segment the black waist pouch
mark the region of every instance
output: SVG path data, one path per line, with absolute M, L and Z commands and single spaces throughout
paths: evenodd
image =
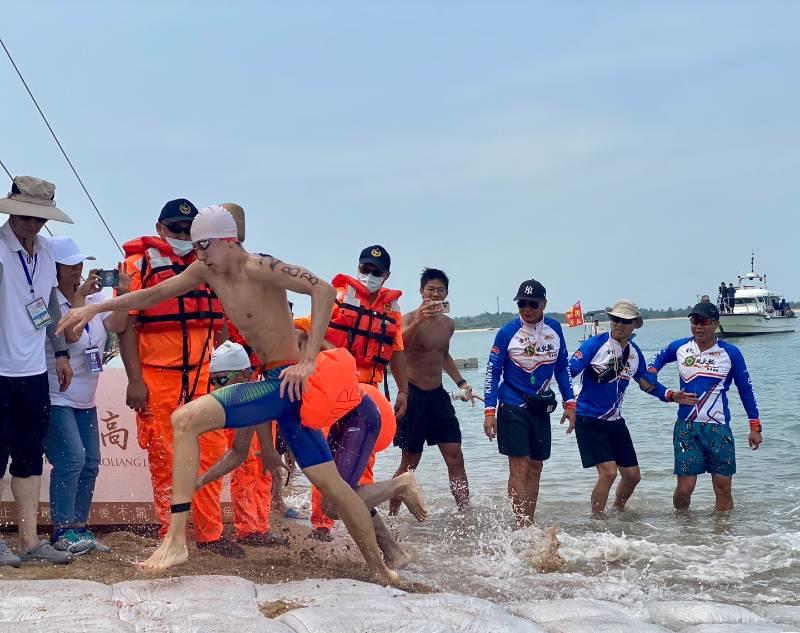
M 557 400 L 554 392 L 549 388 L 545 393 L 533 395 L 524 394 L 523 398 L 527 408 L 533 413 L 537 415 L 548 415 L 555 411 L 557 407 Z

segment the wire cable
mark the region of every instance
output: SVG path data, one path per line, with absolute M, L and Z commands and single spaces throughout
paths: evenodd
M 68 164 L 108 233 L 120 252 L 124 257 L 124 252 L 99 209 L 91 196 L 74 166 L 33 94 L 3 40 L 0 37 L 0 43 L 26 90 Z

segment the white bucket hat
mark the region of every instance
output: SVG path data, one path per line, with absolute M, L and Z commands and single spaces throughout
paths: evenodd
M 196 242 L 208 239 L 232 239 L 238 242 L 238 231 L 236 222 L 230 212 L 221 206 L 217 205 L 213 205 L 202 209 L 194 219 L 191 226 L 191 238 L 192 242 Z
M 643 326 L 643 320 L 639 309 L 637 305 L 631 301 L 626 299 L 619 299 L 612 307 L 608 307 L 604 310 L 609 316 L 613 316 L 624 319 L 630 319 L 634 320 L 634 327 L 637 329 Z
M 230 341 L 226 341 L 213 351 L 210 362 L 210 373 L 214 373 L 226 371 L 238 371 L 251 368 L 250 358 L 242 345 Z
M 12 189 L 6 198 L 0 199 L 0 212 L 12 215 L 30 216 L 47 220 L 52 220 L 73 224 L 73 220 L 65 213 L 56 207 L 54 199 L 55 185 L 42 179 L 28 176 L 18 176 L 13 179 Z
M 49 239 L 54 246 L 55 261 L 60 264 L 69 265 L 74 265 L 82 262 L 86 260 L 95 260 L 95 257 L 81 253 L 77 244 L 73 238 L 66 236 L 54 236 Z

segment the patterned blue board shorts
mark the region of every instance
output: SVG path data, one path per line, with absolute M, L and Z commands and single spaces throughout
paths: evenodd
M 733 435 L 729 425 L 682 420 L 678 420 L 675 424 L 673 435 L 675 462 L 674 474 L 678 476 L 687 476 L 698 475 L 706 472 L 726 476 L 733 476 L 736 471 L 735 448 Z

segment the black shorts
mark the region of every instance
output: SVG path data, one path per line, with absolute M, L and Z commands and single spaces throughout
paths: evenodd
M 497 440 L 499 452 L 504 455 L 512 457 L 529 457 L 534 460 L 543 461 L 549 459 L 551 452 L 551 439 L 550 416 L 546 414 L 534 414 L 525 407 L 519 407 L 500 402 L 497 413 Z
M 441 385 L 437 388 L 429 391 L 423 390 L 410 383 L 406 415 L 398 422 L 394 445 L 409 453 L 422 453 L 425 441 L 430 446 L 445 443 L 461 443 L 462 439 L 459 423 L 449 395 Z
M 49 386 L 47 372 L 38 375 L 23 377 L 8 377 L 0 376 L 0 478 L 4 477 L 10 456 L 11 461 L 10 472 L 13 477 L 25 478 L 31 476 L 41 476 L 43 467 L 44 441 L 48 427 L 50 411 Z
M 582 462 L 584 468 L 589 468 L 605 462 L 615 462 L 620 468 L 638 466 L 638 462 L 631 437 L 624 419 L 612 420 L 606 420 L 585 416 L 577 415 L 575 432 Z

